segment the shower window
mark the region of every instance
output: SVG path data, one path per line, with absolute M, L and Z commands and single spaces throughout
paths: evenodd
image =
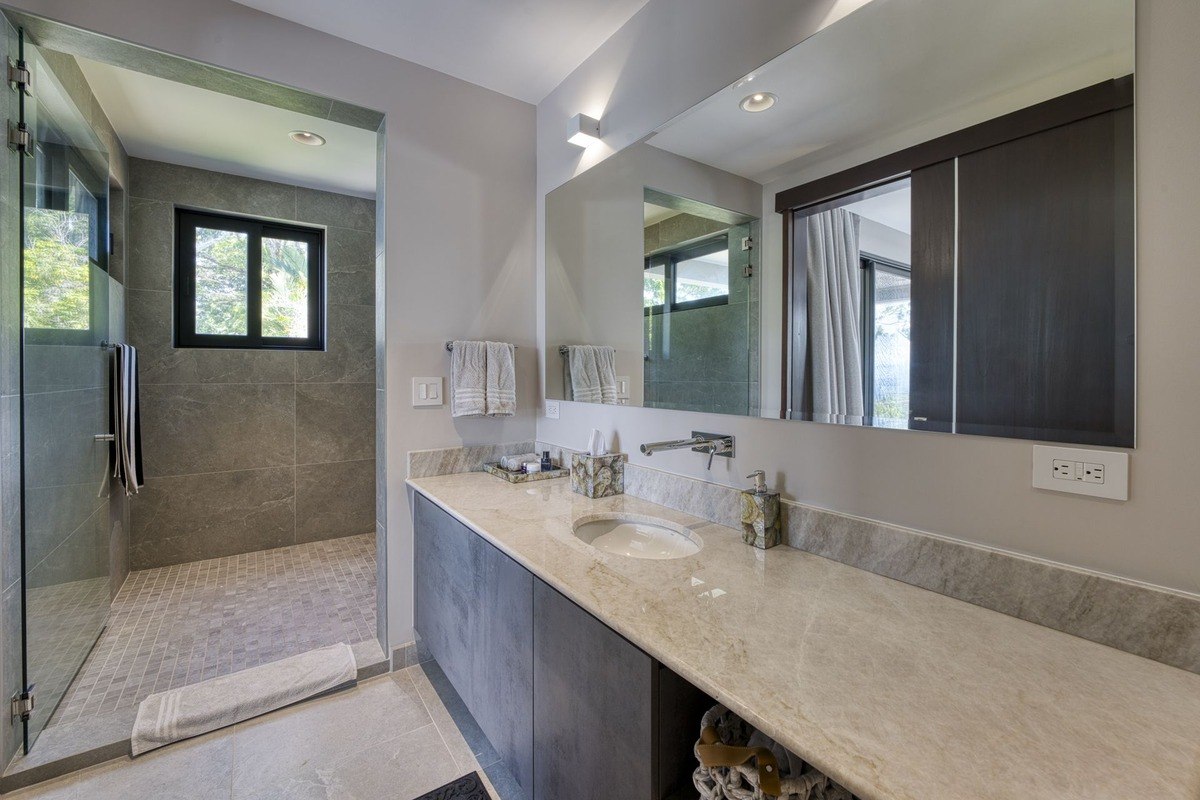
M 179 209 L 176 213 L 176 347 L 317 350 L 324 348 L 323 301 L 324 237 L 321 229 L 282 224 L 271 221 Z
M 645 258 L 643 293 L 645 314 L 658 313 L 727 304 L 729 300 L 729 256 L 728 233 L 667 252 L 653 255 Z

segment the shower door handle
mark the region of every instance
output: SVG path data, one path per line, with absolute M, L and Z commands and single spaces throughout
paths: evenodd
M 115 442 L 115 434 L 108 433 L 106 434 L 98 434 L 94 435 L 94 440 L 98 442 Z

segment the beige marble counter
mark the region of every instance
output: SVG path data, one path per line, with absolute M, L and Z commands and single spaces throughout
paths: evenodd
M 626 495 L 593 501 L 571 493 L 565 479 L 513 486 L 482 472 L 415 479 L 410 484 L 580 606 L 867 800 L 1078 799 L 1083 800 L 1200 800 L 1200 676 L 783 546 L 762 552 L 741 543 L 740 532 Z M 625 511 L 656 515 L 689 526 L 705 543 L 698 555 L 671 561 L 643 561 L 599 552 L 571 535 L 572 519 L 599 511 Z

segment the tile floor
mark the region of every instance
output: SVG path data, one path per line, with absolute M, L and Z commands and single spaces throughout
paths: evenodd
M 182 564 L 131 573 L 112 605 L 109 624 L 49 723 L 51 727 L 77 723 L 133 707 L 150 694 L 266 663 L 328 644 L 366 642 L 375 638 L 375 535 L 364 535 Z
M 6 796 L 4 800 L 125 800 L 129 798 L 154 798 L 158 800 L 247 800 L 329 798 L 344 800 L 411 800 L 472 770 L 479 770 L 493 798 L 499 798 L 471 745 L 459 730 L 423 669 L 417 666 L 360 683 L 356 688 L 298 705 L 196 739 L 163 748 L 135 760 L 124 758 Z

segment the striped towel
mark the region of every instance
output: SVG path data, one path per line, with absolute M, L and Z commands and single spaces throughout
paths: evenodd
M 452 343 L 451 364 L 451 411 L 453 417 L 487 416 L 492 417 L 513 416 L 516 406 L 515 347 L 508 343 L 456 340 Z
M 144 484 L 140 427 L 138 368 L 137 350 L 128 344 L 115 344 L 112 366 L 112 393 L 111 412 L 113 419 L 114 440 L 113 444 L 114 464 L 113 476 L 119 479 L 128 497 L 136 493 Z
M 609 346 L 571 345 L 568 349 L 568 363 L 572 392 L 572 399 L 579 402 L 617 404 L 617 393 L 615 367 L 615 349 Z

